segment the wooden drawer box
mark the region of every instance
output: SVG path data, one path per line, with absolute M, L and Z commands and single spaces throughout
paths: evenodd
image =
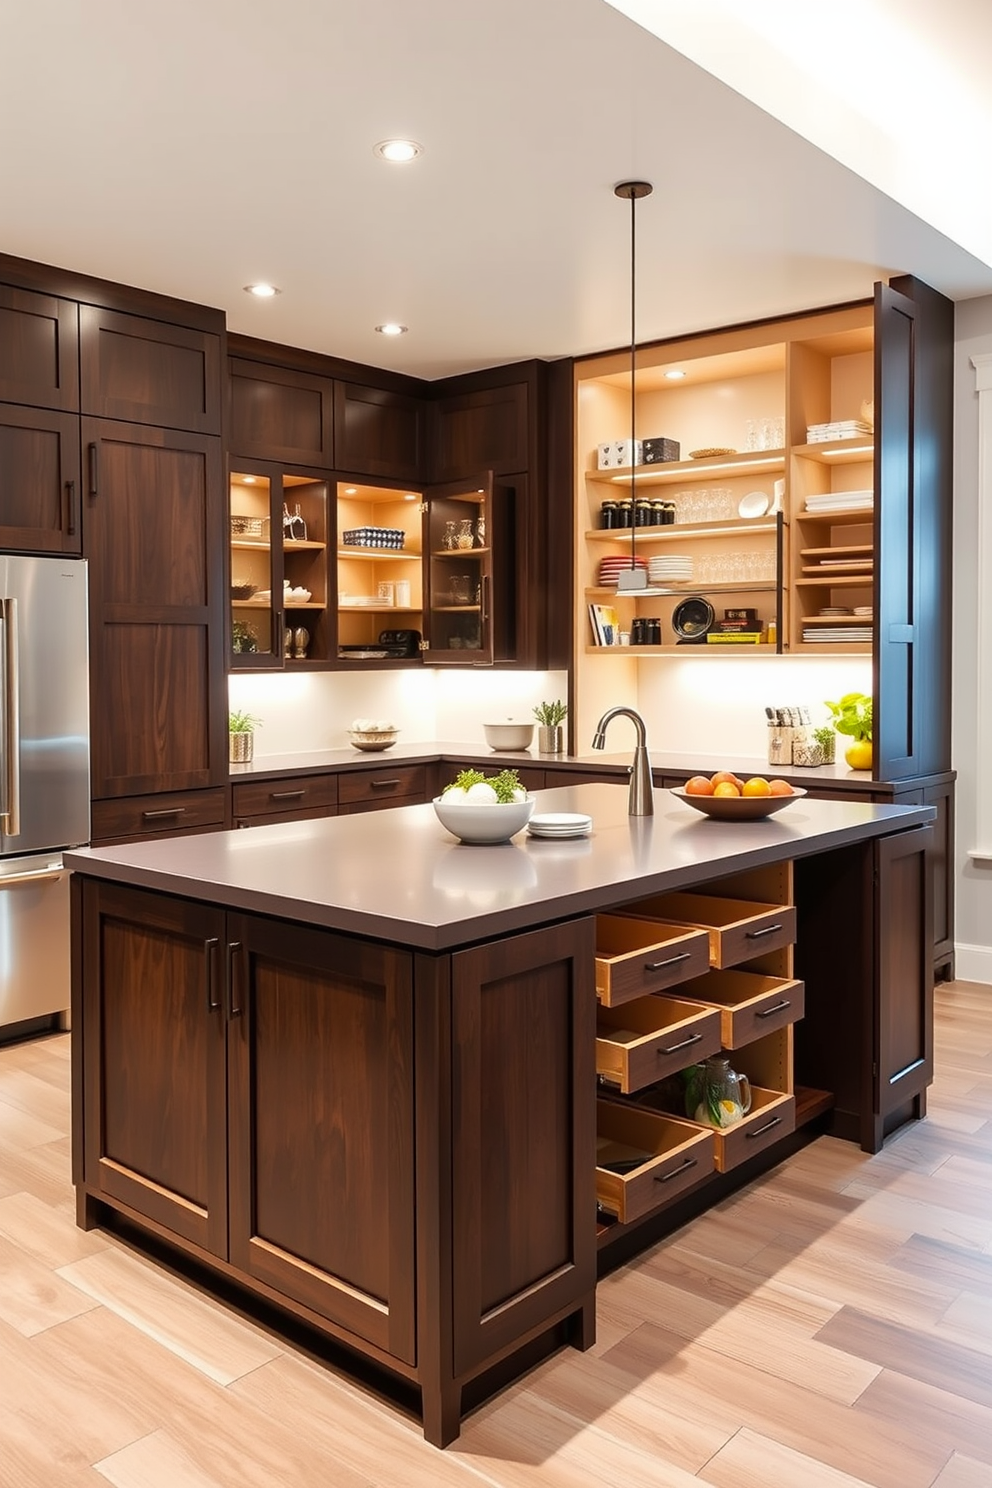
M 801 1018 L 804 1012 L 804 983 L 796 979 L 770 976 L 744 971 L 728 970 L 710 972 L 680 987 L 679 994 L 690 1002 L 698 1000 L 719 1012 L 721 1041 L 724 1049 L 736 1049 Z
M 704 1008 L 672 997 L 650 996 L 623 1004 L 622 1010 L 601 1007 L 597 1017 L 596 1066 L 598 1075 L 625 1095 L 718 1052 L 721 1047 L 721 1011 L 715 1008 Z
M 427 768 L 423 765 L 409 765 L 383 769 L 342 772 L 338 779 L 338 802 L 343 807 L 351 807 L 359 810 L 382 804 L 391 804 L 395 801 L 408 804 L 412 801 L 424 801 L 427 793 Z
M 793 943 L 796 935 L 796 912 L 793 906 L 686 893 L 676 893 L 642 901 L 624 910 L 624 914 L 706 929 L 709 939 L 709 962 L 714 968 L 724 968 Z
M 709 940 L 705 930 L 661 923 L 625 915 L 597 915 L 595 972 L 597 997 L 604 1006 L 613 1007 L 681 983 L 685 979 L 702 975 L 710 965 Z
M 597 1150 L 596 1195 L 600 1207 L 628 1223 L 672 1200 L 714 1171 L 715 1132 L 671 1116 L 601 1101 L 597 1103 Z M 624 1171 L 614 1171 L 600 1164 L 614 1163 Z
M 336 805 L 338 780 L 334 774 L 314 774 L 280 779 L 240 781 L 232 785 L 233 814 L 235 818 L 253 817 L 292 811 L 303 815 L 308 808 L 318 809 Z
M 793 1132 L 795 1128 L 795 1098 L 793 1094 L 752 1085 L 752 1108 L 741 1121 L 723 1131 L 687 1121 L 687 1125 L 711 1135 L 714 1142 L 714 1166 L 718 1172 L 727 1172 Z M 649 1091 L 643 1099 L 645 1106 L 651 1106 L 651 1095 Z
M 91 808 L 91 836 L 94 843 L 175 832 L 188 832 L 211 827 L 224 828 L 226 812 L 226 789 L 219 787 L 211 790 L 167 793 L 94 801 Z

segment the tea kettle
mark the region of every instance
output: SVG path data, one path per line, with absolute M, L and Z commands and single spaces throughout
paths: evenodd
M 693 1066 L 687 1071 L 685 1108 L 687 1115 L 695 1121 L 719 1128 L 725 1128 L 735 1124 L 751 1109 L 751 1089 L 748 1077 L 733 1071 L 726 1056 L 713 1056 L 701 1064 Z

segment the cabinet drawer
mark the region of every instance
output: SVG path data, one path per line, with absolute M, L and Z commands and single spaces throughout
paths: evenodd
M 258 816 L 291 811 L 303 815 L 308 808 L 321 808 L 337 804 L 337 777 L 332 774 L 315 774 L 280 779 L 235 782 L 232 787 L 233 812 L 235 817 Z
M 679 988 L 680 996 L 709 1006 L 719 1012 L 722 1046 L 727 1049 L 736 1049 L 801 1018 L 804 1013 L 804 983 L 796 979 L 770 976 L 743 971 L 711 971 Z
M 326 807 L 312 807 L 297 811 L 290 810 L 267 812 L 262 814 L 235 816 L 233 826 L 238 829 L 249 828 L 303 821 L 309 821 L 338 815 L 337 808 L 333 806 Z
M 605 1006 L 612 1007 L 680 983 L 686 979 L 702 975 L 709 966 L 709 941 L 705 930 L 632 917 L 604 915 L 596 918 L 596 996 Z
M 714 968 L 724 968 L 793 943 L 796 935 L 796 912 L 793 906 L 684 893 L 676 893 L 642 901 L 623 913 L 703 929 L 709 937 L 709 962 Z
M 705 1008 L 671 997 L 650 996 L 623 1004 L 622 1012 L 603 1007 L 597 1016 L 596 1073 L 624 1094 L 628 1094 L 719 1051 L 721 1047 L 721 1014 L 718 1008 Z
M 596 1197 L 601 1208 L 616 1215 L 621 1222 L 630 1222 L 665 1204 L 713 1172 L 715 1147 L 713 1131 L 674 1117 L 601 1101 L 597 1103 L 597 1148 Z
M 211 826 L 224 828 L 226 811 L 226 791 L 222 788 L 203 791 L 163 793 L 93 802 L 91 810 L 91 830 L 93 843 L 128 837 L 140 837 L 175 832 L 187 832 Z
M 426 798 L 427 772 L 423 764 L 364 771 L 345 772 L 340 775 L 338 785 L 338 799 L 341 805 L 364 804 L 376 804 L 396 798 Z
M 752 1101 L 751 1109 L 743 1119 L 725 1130 L 718 1130 L 689 1121 L 686 1124 L 711 1136 L 714 1144 L 714 1166 L 718 1172 L 727 1172 L 774 1144 L 795 1130 L 795 1098 L 793 1094 L 757 1086 L 751 1083 Z M 638 1100 L 650 1107 L 653 1093 L 648 1092 Z

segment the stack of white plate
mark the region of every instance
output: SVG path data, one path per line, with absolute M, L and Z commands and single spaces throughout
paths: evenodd
M 528 834 L 539 838 L 554 839 L 574 837 L 587 837 L 591 834 L 592 820 L 590 816 L 579 813 L 542 813 L 531 816 L 527 824 Z
M 668 583 L 691 580 L 693 575 L 693 558 L 687 555 L 665 554 L 651 557 L 649 563 L 649 580 L 653 583 Z

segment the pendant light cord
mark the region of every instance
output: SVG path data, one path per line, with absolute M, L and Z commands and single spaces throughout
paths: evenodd
M 614 195 L 630 201 L 630 332 L 631 374 L 630 397 L 631 402 L 630 445 L 631 547 L 630 564 L 631 570 L 636 570 L 636 535 L 635 528 L 636 506 L 635 455 L 636 447 L 636 200 L 652 193 L 653 187 L 649 182 L 633 180 L 619 183 L 614 189 Z

